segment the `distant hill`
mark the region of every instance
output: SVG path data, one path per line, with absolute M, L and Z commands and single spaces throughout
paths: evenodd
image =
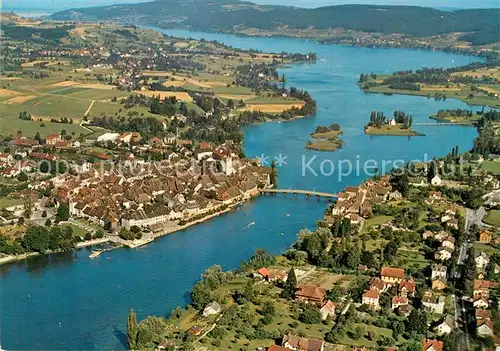
M 151 2 L 135 4 L 106 6 L 66 10 L 53 14 L 50 18 L 54 20 L 75 20 L 98 21 L 108 20 L 138 24 L 156 25 L 165 28 L 187 28 L 195 30 L 238 32 L 248 29 L 265 30 L 269 31 L 286 28 L 291 29 L 309 29 L 323 30 L 341 28 L 365 32 L 386 33 L 399 33 L 411 36 L 421 37 L 453 32 L 488 33 L 488 42 L 500 41 L 500 9 L 477 9 L 448 11 L 412 6 L 348 5 L 332 6 L 310 9 L 281 6 L 263 6 L 248 2 L 233 0 L 158 0 Z M 473 35 L 474 40 L 480 40 Z

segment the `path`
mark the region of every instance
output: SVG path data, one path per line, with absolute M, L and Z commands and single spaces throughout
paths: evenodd
M 87 117 L 91 110 L 95 102 L 95 100 L 92 100 L 90 104 L 90 105 L 86 111 L 84 115 L 84 117 Z

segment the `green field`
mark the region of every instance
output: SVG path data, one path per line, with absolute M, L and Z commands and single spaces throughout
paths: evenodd
M 486 223 L 495 226 L 500 226 L 500 210 L 490 210 L 487 214 L 483 220 Z
M 8 135 L 16 136 L 19 131 L 21 131 L 23 136 L 33 138 L 38 131 L 43 138 L 49 134 L 60 133 L 63 129 L 67 131 L 67 134 L 72 135 L 74 132 L 74 139 L 82 135 L 86 135 L 90 133 L 88 130 L 76 124 L 65 124 L 59 123 L 43 122 L 45 126 L 41 127 L 42 122 L 21 120 L 17 118 L 9 119 L 0 117 L 0 134 L 7 136 Z
M 487 172 L 496 175 L 500 175 L 500 162 L 499 162 L 495 160 L 490 160 L 492 161 L 486 161 L 481 164 L 481 168 Z
M 24 203 L 22 199 L 14 199 L 12 198 L 0 197 L 0 209 L 12 206 L 20 205 Z

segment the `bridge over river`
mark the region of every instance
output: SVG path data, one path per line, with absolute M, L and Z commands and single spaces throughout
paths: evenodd
M 446 122 L 424 122 L 420 123 L 413 123 L 412 126 L 474 126 L 474 124 L 470 123 L 465 123 L 467 122 L 462 123 Z
M 322 197 L 324 198 L 331 199 L 336 199 L 338 198 L 338 194 L 332 193 L 304 190 L 294 189 L 260 189 L 259 192 L 263 194 L 272 194 L 270 195 L 283 194 L 284 197 L 288 194 L 293 194 L 294 196 L 298 196 L 299 194 L 303 195 L 307 198 L 310 196 L 316 196 L 318 199 Z

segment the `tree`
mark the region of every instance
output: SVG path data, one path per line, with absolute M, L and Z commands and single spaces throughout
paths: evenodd
M 285 284 L 284 288 L 282 292 L 282 296 L 286 299 L 292 299 L 295 297 L 295 293 L 297 288 L 297 280 L 295 272 L 293 266 L 288 274 L 287 280 Z
M 263 305 L 261 312 L 262 315 L 265 316 L 270 315 L 272 318 L 276 313 L 275 307 L 273 303 L 269 301 L 266 301 Z
M 405 328 L 409 333 L 414 332 L 417 334 L 425 335 L 425 334 L 427 330 L 427 314 L 424 310 L 420 310 L 414 309 L 410 314 L 406 322 L 406 328 Z
M 58 207 L 56 215 L 57 220 L 60 221 L 66 221 L 69 219 L 70 215 L 69 211 L 69 207 L 68 203 L 64 202 L 61 202 Z
M 128 345 L 129 349 L 133 349 L 136 347 L 138 328 L 136 317 L 136 314 L 133 308 L 131 308 L 128 316 L 127 325 L 127 337 Z
M 302 308 L 302 312 L 300 315 L 299 320 L 304 323 L 309 324 L 314 324 L 321 323 L 322 319 L 322 317 L 319 308 L 313 305 L 307 304 L 303 304 Z
M 23 182 L 24 182 L 28 180 L 28 176 L 23 172 L 22 172 L 18 175 L 17 179 L 18 181 Z
M 197 309 L 201 309 L 205 307 L 206 305 L 212 301 L 212 292 L 207 284 L 203 283 L 204 282 L 198 281 L 194 286 L 191 292 L 191 301 L 193 306 Z

